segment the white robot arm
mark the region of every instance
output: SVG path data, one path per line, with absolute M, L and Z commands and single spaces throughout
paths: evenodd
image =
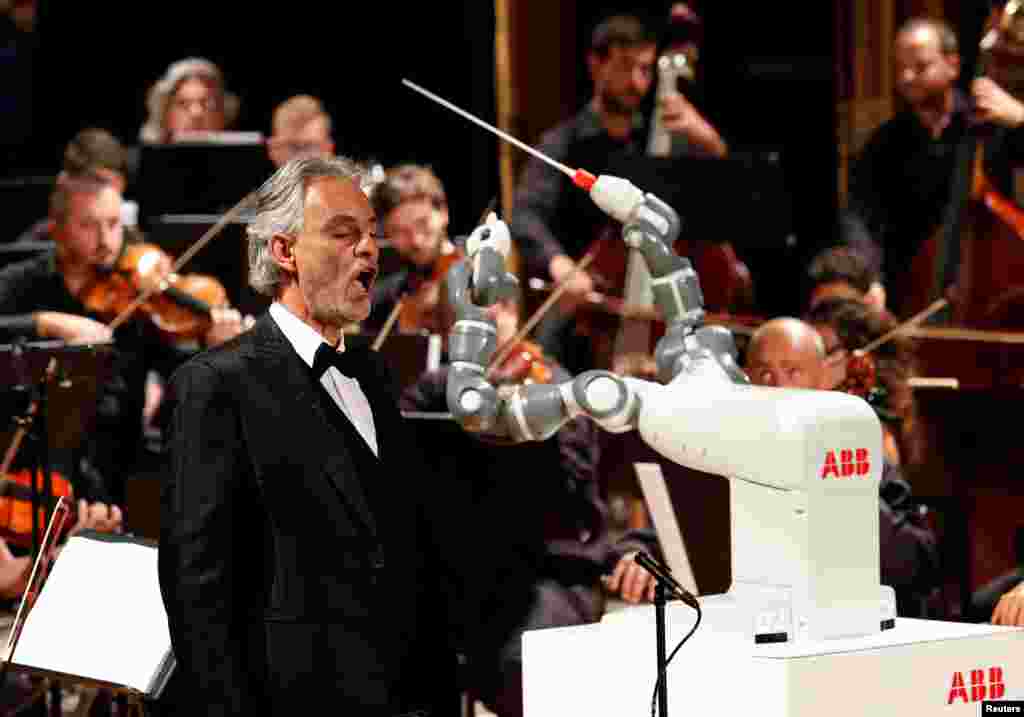
M 688 260 L 671 249 L 680 224 L 672 208 L 622 179 L 600 176 L 590 192 L 598 205 L 623 223 L 623 241 L 642 252 L 650 271 L 655 299 L 666 320 L 666 331 L 654 352 L 661 383 L 621 377 L 606 371 L 588 371 L 563 384 L 523 385 L 502 394 L 486 380 L 486 368 L 495 350 L 495 327 L 479 304 L 491 304 L 515 281 L 505 273 L 502 257 L 508 246 L 508 228 L 500 221 L 476 229 L 467 245 L 468 260 L 449 270 L 449 292 L 457 316 L 449 339 L 450 369 L 447 391 L 448 408 L 466 430 L 491 434 L 512 441 L 545 440 L 572 418 L 584 414 L 612 433 L 637 429 L 644 441 L 672 462 L 731 479 L 732 571 L 734 582 L 730 592 L 744 608 L 739 630 L 796 640 L 872 634 L 891 624 L 895 614 L 892 590 L 879 585 L 878 484 L 882 469 L 881 428 L 875 413 L 863 400 L 843 393 L 753 387 L 735 361 L 737 354 L 731 333 L 722 327 L 701 326 L 704 314 L 699 281 Z

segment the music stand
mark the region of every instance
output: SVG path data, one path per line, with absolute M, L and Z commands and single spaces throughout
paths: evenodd
M 27 466 L 32 500 L 33 555 L 38 555 L 41 540 L 38 509 L 43 505 L 49 510 L 53 505 L 51 453 L 56 448 L 72 451 L 78 447 L 95 418 L 99 387 L 108 377 L 112 365 L 113 344 L 93 344 L 69 345 L 62 341 L 40 341 L 0 345 L 0 385 L 5 387 L 0 400 L 6 413 L 14 418 L 15 428 L 3 439 L 7 452 L 5 463 L 13 460 L 24 439 L 28 439 L 30 460 L 21 462 Z M 37 477 L 42 474 L 41 491 Z
M 135 191 L 141 215 L 140 223 L 147 232 L 156 218 L 165 215 L 202 214 L 220 214 L 234 206 L 239 200 L 265 181 L 272 173 L 274 168 L 263 143 L 227 144 L 199 142 L 158 145 L 144 144 L 140 147 L 139 166 Z

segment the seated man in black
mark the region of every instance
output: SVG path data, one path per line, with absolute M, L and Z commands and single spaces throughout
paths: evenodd
M 56 243 L 55 251 L 0 269 L 0 341 L 55 339 L 73 343 L 115 343 L 116 354 L 110 378 L 102 385 L 94 428 L 78 456 L 64 458 L 64 464 L 56 466 L 75 483 L 98 470 L 103 485 L 82 485 L 86 496 L 123 504 L 125 478 L 136 469 L 142 456 L 142 431 L 147 371 L 153 370 L 165 377 L 197 347 L 170 345 L 140 313 L 112 332 L 106 324 L 113 316 L 98 316 L 85 306 L 85 294 L 115 268 L 126 246 L 121 216 L 121 192 L 103 176 L 90 173 L 68 176 L 56 184 L 50 200 L 51 233 Z M 216 309 L 202 343 L 210 346 L 240 333 L 242 318 L 233 309 Z M 170 267 L 158 267 L 157 277 Z
M 577 417 L 544 442 L 502 446 L 464 432 L 456 423 L 424 419 L 416 422 L 426 445 L 432 445 L 439 475 L 450 476 L 452 483 L 439 489 L 450 515 L 487 515 L 478 524 L 490 526 L 489 534 L 472 536 L 462 563 L 470 567 L 477 562 L 503 565 L 504 586 L 497 601 L 477 607 L 485 620 L 471 631 L 463 648 L 468 658 L 471 692 L 502 717 L 522 714 L 522 658 L 520 639 L 525 630 L 596 622 L 603 616 L 608 591 L 631 603 L 653 599 L 654 580 L 632 560 L 633 551 L 656 548 L 654 537 L 631 534 L 616 542 L 610 538 L 608 516 L 597 471 L 599 446 L 596 424 Z M 498 381 L 519 382 L 567 381 L 569 374 L 529 342 L 522 342 L 497 373 Z M 405 411 L 447 412 L 445 395 L 448 365 L 426 373 L 403 393 L 401 405 Z M 488 309 L 496 323 L 499 347 L 513 338 L 519 326 L 518 302 L 504 299 Z M 451 321 L 444 300 L 439 311 L 445 324 Z

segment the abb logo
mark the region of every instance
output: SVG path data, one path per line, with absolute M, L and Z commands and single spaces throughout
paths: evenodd
M 867 475 L 870 470 L 869 450 L 865 448 L 843 449 L 838 451 L 828 450 L 821 471 L 821 479 L 830 477 L 841 478 Z
M 1005 694 L 1005 685 L 1003 677 L 1003 671 L 1001 667 L 990 667 L 987 671 L 982 669 L 971 670 L 968 674 L 969 678 L 969 687 L 965 682 L 964 673 L 960 672 L 953 673 L 951 686 L 948 694 L 947 705 L 960 701 L 966 704 L 987 699 L 1001 699 Z

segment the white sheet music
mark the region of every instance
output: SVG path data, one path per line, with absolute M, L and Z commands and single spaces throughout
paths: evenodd
M 169 630 L 158 581 L 156 548 L 129 542 L 112 542 L 75 535 L 67 541 L 27 618 L 13 657 L 13 664 L 65 673 L 116 684 L 147 692 L 162 662 L 171 650 Z
M 667 488 L 661 466 L 655 463 L 634 463 L 634 468 L 654 524 L 656 533 L 667 564 L 675 579 L 695 596 L 700 594 L 692 571 L 685 544 Z

